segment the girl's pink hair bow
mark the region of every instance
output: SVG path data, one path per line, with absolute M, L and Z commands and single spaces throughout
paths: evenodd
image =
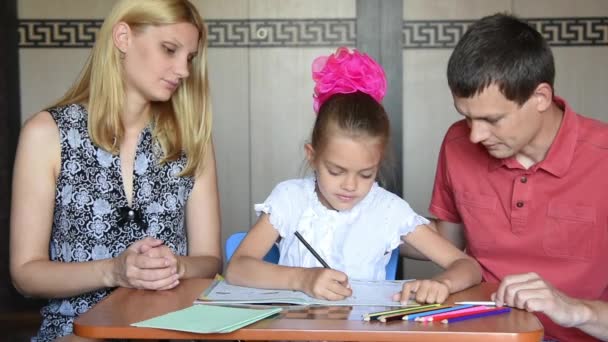
M 317 114 L 319 109 L 324 102 L 333 95 L 339 93 L 345 94 L 360 91 L 369 95 L 380 103 L 385 95 L 387 86 L 385 73 L 383 69 L 377 62 L 367 55 L 356 50 L 351 51 L 346 47 L 339 47 L 335 53 L 328 56 L 322 56 L 318 57 L 313 61 L 312 68 L 312 77 L 315 83 L 314 92 L 314 110 Z

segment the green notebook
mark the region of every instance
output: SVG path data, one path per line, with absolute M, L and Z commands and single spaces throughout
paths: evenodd
M 173 312 L 147 320 L 131 324 L 132 326 L 173 330 L 197 333 L 228 333 L 263 319 L 273 315 L 281 311 L 281 308 L 263 309 L 254 309 L 227 307 L 208 305 L 194 305 L 185 309 Z

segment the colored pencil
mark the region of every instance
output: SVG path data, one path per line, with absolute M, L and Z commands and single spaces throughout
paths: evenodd
M 419 317 L 427 316 L 447 312 L 473 307 L 473 305 L 459 305 L 455 306 L 450 306 L 446 308 L 419 313 L 411 314 L 402 317 L 403 320 L 414 320 Z
M 386 315 L 389 315 L 402 312 L 409 312 L 412 310 L 417 310 L 429 308 L 435 308 L 440 306 L 440 304 L 431 304 L 427 305 L 420 305 L 405 307 L 397 309 L 393 309 L 385 311 L 374 312 L 365 314 L 362 318 L 367 321 L 372 320 L 377 320 L 378 317 Z
M 453 304 L 470 304 L 475 305 L 492 306 L 496 306 L 495 302 L 491 301 L 462 301 L 460 302 L 456 302 Z
M 412 308 L 412 310 L 403 311 L 386 315 L 376 316 L 376 320 L 380 321 L 381 322 L 387 322 L 395 320 L 402 320 L 402 317 L 405 315 L 424 312 L 435 310 L 438 308 L 446 307 L 448 306 L 432 306 L 434 307 L 422 308 L 423 309 L 417 308 Z
M 482 312 L 472 313 L 466 316 L 450 318 L 442 320 L 441 322 L 445 324 L 477 318 L 480 318 L 495 315 L 511 312 L 511 308 L 507 307 L 502 307 L 500 308 L 496 308 Z
M 445 313 L 427 316 L 423 317 L 419 317 L 418 321 L 440 321 L 448 318 L 457 317 L 471 313 L 486 311 L 493 308 L 482 306 L 474 306 L 474 307 L 463 309 Z

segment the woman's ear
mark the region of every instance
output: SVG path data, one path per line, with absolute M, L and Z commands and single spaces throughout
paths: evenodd
M 310 166 L 313 167 L 315 158 L 315 151 L 313 146 L 309 143 L 306 143 L 304 147 L 305 149 L 306 157 Z
M 116 47 L 121 53 L 121 54 L 125 54 L 129 45 L 131 32 L 130 28 L 128 24 L 124 22 L 118 22 L 113 28 L 112 34 L 113 42 Z

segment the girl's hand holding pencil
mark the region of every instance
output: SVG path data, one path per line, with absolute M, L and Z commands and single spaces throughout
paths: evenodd
M 419 303 L 442 303 L 446 300 L 450 293 L 448 285 L 441 281 L 429 279 L 423 280 L 416 280 L 404 283 L 402 292 L 394 295 L 393 299 L 400 302 L 404 305 L 408 303 L 409 299 L 414 299 Z
M 340 271 L 327 268 L 301 268 L 300 271 L 299 284 L 298 288 L 310 296 L 320 299 L 329 300 L 342 300 L 352 295 L 352 290 L 348 284 L 348 276 L 344 273 Z
M 352 291 L 348 283 L 348 277 L 345 273 L 331 269 L 327 263 L 304 238 L 297 230 L 294 234 L 298 239 L 306 248 L 319 262 L 325 268 L 313 268 L 303 269 L 303 278 L 301 290 L 311 296 L 316 298 L 328 300 L 342 300 L 352 295 Z

